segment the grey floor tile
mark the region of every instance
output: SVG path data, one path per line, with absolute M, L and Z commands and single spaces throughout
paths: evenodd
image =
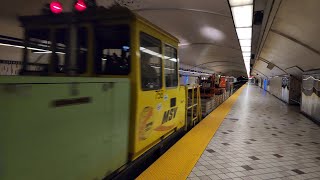
M 217 180 L 222 179 L 240 179 L 244 180 L 267 179 L 320 179 L 320 128 L 307 118 L 300 114 L 298 107 L 292 106 L 288 106 L 260 88 L 255 86 L 247 86 L 243 91 L 229 113 L 208 145 L 196 166 L 189 175 L 189 178 L 200 179 L 200 178 Z
M 209 178 L 211 178 L 213 180 L 220 180 L 221 178 L 217 175 L 210 175 Z

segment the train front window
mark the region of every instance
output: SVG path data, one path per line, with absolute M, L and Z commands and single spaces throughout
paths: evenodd
M 128 75 L 130 71 L 130 33 L 128 25 L 119 25 L 113 26 L 99 25 L 95 27 L 95 72 L 99 74 L 110 75 Z
M 87 69 L 88 61 L 87 56 L 88 58 L 88 32 L 87 28 L 83 27 L 79 27 L 78 29 L 77 36 L 78 36 L 77 41 L 77 73 L 81 74 L 86 73 Z
M 67 29 L 56 29 L 52 30 L 46 29 L 37 29 L 35 30 L 28 30 L 27 33 L 27 40 L 26 38 L 27 44 L 27 52 L 26 66 L 24 70 L 28 72 L 40 72 L 44 73 L 53 72 L 58 73 L 64 71 L 65 58 L 67 41 Z M 54 42 L 51 41 L 54 40 Z
M 48 29 L 38 29 L 34 30 L 31 30 L 27 31 L 27 61 L 26 71 L 39 72 L 41 72 L 48 68 L 51 56 L 50 51 L 51 53 L 51 44 L 52 44 L 50 40 L 50 30 Z
M 165 77 L 166 87 L 177 87 L 178 85 L 178 67 L 177 50 L 171 46 L 165 45 L 165 54 L 164 59 L 165 59 L 164 63 L 165 69 L 164 67 Z
M 66 60 L 68 38 L 69 36 L 68 31 L 65 29 L 56 29 L 54 35 L 56 46 L 52 48 L 55 48 L 56 55 L 52 54 L 53 55 L 52 60 L 53 68 L 53 72 L 58 73 L 60 73 L 65 72 L 65 68 Z
M 145 90 L 153 90 L 160 89 L 162 86 L 162 75 L 161 77 L 162 71 L 162 67 L 161 62 L 162 58 L 161 49 L 161 41 L 151 36 L 144 33 L 140 33 L 140 44 L 141 74 L 141 79 L 142 89 Z

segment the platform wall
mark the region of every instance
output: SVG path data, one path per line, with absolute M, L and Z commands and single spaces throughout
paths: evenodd
M 289 93 L 288 80 L 284 77 L 280 77 L 274 77 L 269 80 L 270 81 L 268 87 L 268 91 L 275 96 L 280 99 L 287 103 L 289 103 Z
M 302 80 L 300 79 L 294 78 L 296 77 L 292 77 L 291 76 L 289 85 L 290 87 L 290 92 L 289 97 L 290 103 L 295 104 L 301 104 L 301 86 Z
M 317 72 L 311 73 L 303 75 L 302 84 L 302 89 L 301 108 L 301 112 L 312 118 L 314 120 L 320 123 L 320 73 L 319 71 Z

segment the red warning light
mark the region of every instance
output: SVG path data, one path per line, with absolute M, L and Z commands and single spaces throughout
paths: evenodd
M 75 5 L 75 9 L 78 11 L 82 11 L 86 10 L 87 7 L 84 1 L 85 0 L 78 0 L 76 4 Z
M 58 14 L 62 12 L 63 8 L 62 9 L 62 4 L 61 3 L 57 1 L 54 1 L 50 3 L 50 8 L 51 12 L 56 13 L 54 14 Z

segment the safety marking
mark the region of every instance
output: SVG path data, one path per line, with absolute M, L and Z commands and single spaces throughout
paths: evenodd
M 244 85 L 223 103 L 219 106 L 183 137 L 165 153 L 147 169 L 136 179 L 139 180 L 165 180 L 179 180 L 186 179 L 211 140 L 213 136 L 218 129 L 220 125 L 231 109 L 233 105 L 236 101 L 246 85 Z

